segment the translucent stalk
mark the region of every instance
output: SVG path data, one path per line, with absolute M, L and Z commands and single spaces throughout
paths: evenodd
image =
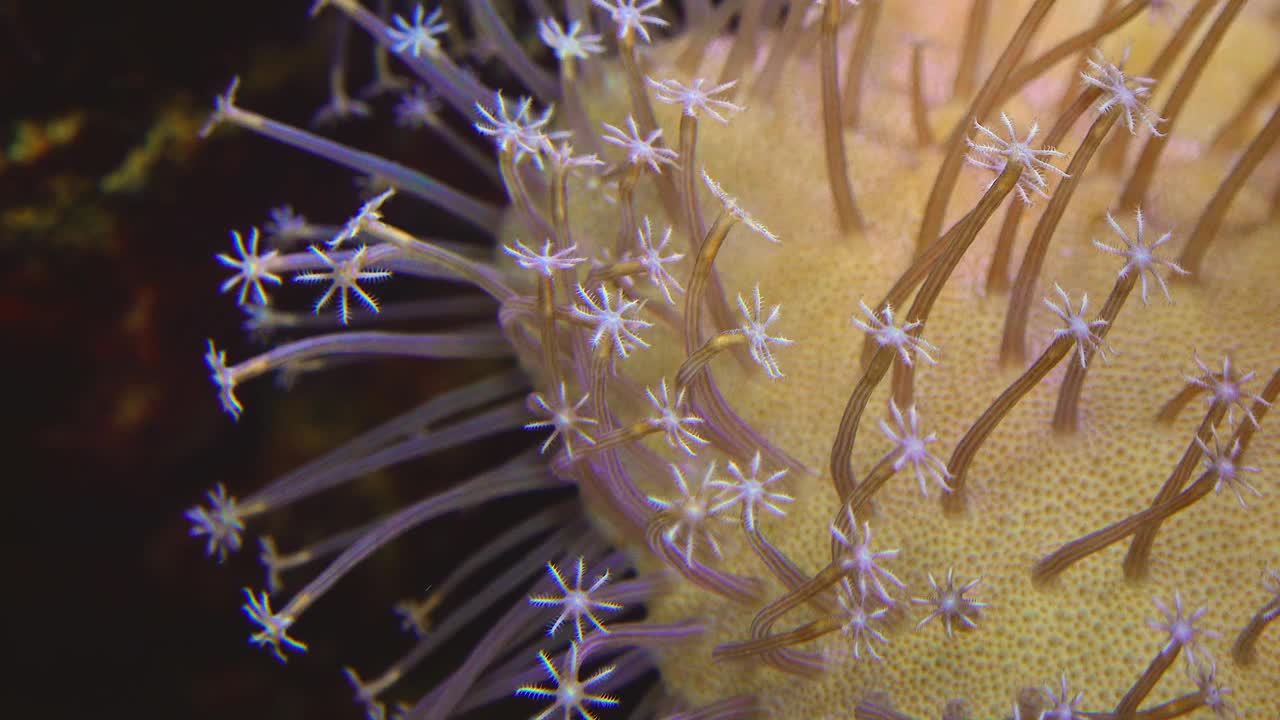
M 1059 222 L 1093 156 L 1119 117 L 1121 108 L 1117 105 L 1094 121 L 1079 148 L 1073 155 L 1065 176 L 1060 181 L 1037 225 L 1029 242 L 1012 288 L 1001 341 L 1001 362 L 1007 365 L 1015 365 L 1026 361 L 1026 330 L 1029 315 L 1042 267 L 1052 238 Z
M 916 242 L 917 253 L 928 247 L 939 234 L 951 195 L 964 160 L 965 137 L 975 121 L 989 115 L 996 102 L 998 93 L 1016 64 L 1020 59 L 1055 0 L 1035 0 L 1020 24 L 964 117 L 957 123 L 947 141 L 942 161 L 926 204 Z
M 912 121 L 916 136 L 917 144 L 921 147 L 931 146 L 935 141 L 928 119 L 928 112 L 924 96 L 923 83 L 923 45 L 917 42 L 912 44 L 911 51 L 911 107 Z
M 376 155 L 352 149 L 309 132 L 234 106 L 234 84 L 225 100 L 220 100 L 214 120 L 228 122 L 276 141 L 319 156 L 364 175 L 381 177 L 397 189 L 415 196 L 468 222 L 479 229 L 492 233 L 496 231 L 499 215 L 498 209 L 403 165 L 386 160 Z
M 873 46 L 875 34 L 882 8 L 881 0 L 863 0 L 859 6 L 859 23 L 854 43 L 846 69 L 842 105 L 842 119 L 848 127 L 856 129 L 860 125 L 860 120 L 864 78 Z
M 967 19 L 963 43 L 957 64 L 952 95 L 960 98 L 967 97 L 973 93 L 979 71 L 981 51 L 988 22 L 990 7 L 990 0 L 973 0 Z
M 1211 149 L 1220 151 L 1231 145 L 1242 142 L 1247 136 L 1248 127 L 1255 114 L 1280 81 L 1280 58 L 1278 58 L 1254 86 L 1240 109 L 1219 129 L 1211 143 Z
M 1126 577 L 1136 580 L 1143 577 L 1148 573 L 1150 556 L 1161 522 L 1154 521 L 1139 529 L 1132 541 L 1124 560 L 1124 569 Z M 1180 492 L 1203 455 L 1200 444 L 1193 441 L 1188 446 L 1175 469 L 1152 501 L 1153 506 L 1168 502 Z M 1210 407 L 1196 433 L 1196 437 L 1203 443 L 1209 443 L 1212 429 L 1219 423 L 1226 413 L 1226 404 L 1215 401 Z
M 982 444 L 1020 400 L 1039 384 L 1043 379 L 1073 348 L 1075 341 L 1071 335 L 1061 335 L 1056 338 L 1027 370 L 997 397 L 968 430 L 955 449 L 947 463 L 947 469 L 952 475 L 950 482 L 953 492 L 942 497 L 944 511 L 955 513 L 964 510 L 967 473 L 969 466 Z
M 633 32 L 629 31 L 619 41 L 619 58 L 623 67 L 634 116 L 642 138 L 659 128 L 648 92 L 645 77 L 639 65 L 636 50 L 636 42 Z M 681 217 L 679 196 L 671 173 L 657 173 L 654 177 L 662 204 L 670 222 L 677 223 Z M 655 147 L 665 148 L 666 144 L 661 136 L 654 143 Z
M 841 230 L 845 232 L 864 229 L 864 222 L 855 203 L 849 180 L 842 122 L 841 101 L 839 93 L 837 61 L 838 48 L 837 43 L 842 2 L 829 2 L 825 5 L 821 22 L 820 45 L 822 104 L 826 165 L 829 185 Z
M 1197 0 L 1156 58 L 1152 61 L 1142 76 L 1152 78 L 1157 86 L 1164 77 L 1174 66 L 1177 57 L 1194 36 L 1202 21 L 1219 0 Z M 1104 153 L 1103 165 L 1108 171 L 1118 173 L 1123 169 L 1129 144 L 1134 136 L 1122 132 L 1114 138 Z
M 1214 53 L 1232 22 L 1245 4 L 1245 0 L 1227 0 L 1188 62 L 1160 114 L 1165 120 L 1164 135 L 1151 135 L 1144 146 L 1133 172 L 1120 195 L 1120 206 L 1136 206 L 1141 204 L 1156 173 L 1157 165 L 1178 121 L 1210 58 Z
M 1091 365 L 1096 348 L 1088 345 L 1085 349 L 1085 364 L 1070 363 L 1060 389 L 1053 420 L 1053 429 L 1060 433 L 1073 433 L 1079 430 L 1080 421 L 1079 412 L 1079 401 L 1086 375 Z M 1106 321 L 1106 325 L 1099 328 L 1096 333 L 1101 342 L 1105 340 L 1117 316 L 1127 299 L 1138 279 L 1139 274 L 1136 270 L 1117 277 L 1112 290 L 1099 313 L 1099 319 Z
M 923 333 L 933 306 L 951 275 L 978 234 L 998 207 L 1018 183 L 1023 168 L 1019 163 L 1010 161 L 968 216 L 923 283 L 905 317 L 908 323 L 920 323 L 909 333 L 917 338 Z M 915 366 L 905 364 L 899 356 L 895 361 L 897 369 L 894 374 L 893 389 L 894 398 L 900 407 L 907 407 L 913 404 L 913 382 Z
M 1177 262 L 1194 277 L 1198 277 L 1201 271 L 1204 256 L 1220 229 L 1226 214 L 1235 198 L 1268 153 L 1273 149 L 1280 134 L 1280 106 L 1273 113 L 1265 126 L 1253 140 L 1222 182 L 1202 214 Z
M 1156 655 L 1135 684 L 1125 694 L 1118 705 L 1113 715 L 1115 720 L 1133 720 L 1138 707 L 1154 688 L 1156 684 L 1172 665 L 1180 653 L 1181 645 L 1175 643 L 1166 651 L 1162 651 Z
M 467 4 L 470 16 L 476 29 L 491 41 L 498 56 L 523 84 L 527 88 L 533 92 L 544 105 L 558 96 L 556 80 L 547 71 L 535 64 L 524 51 L 494 7 L 491 0 L 468 0 Z

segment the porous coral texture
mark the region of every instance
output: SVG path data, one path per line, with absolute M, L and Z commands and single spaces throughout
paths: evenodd
M 1033 563 L 1062 544 L 1147 507 L 1189 443 L 1207 405 L 1197 400 L 1169 427 L 1153 421 L 1160 406 L 1185 386 L 1195 351 L 1212 364 L 1228 352 L 1236 365 L 1267 377 L 1280 363 L 1280 227 L 1267 202 L 1278 175 L 1274 156 L 1240 193 L 1198 276 L 1172 285 L 1173 306 L 1156 293 L 1147 307 L 1131 296 L 1108 338 L 1118 353 L 1090 369 L 1081 401 L 1082 431 L 1073 437 L 1054 433 L 1050 425 L 1065 362 L 1026 398 L 988 438 L 969 471 L 969 510 L 959 517 L 943 516 L 937 494 L 923 499 L 909 473 L 898 474 L 876 496 L 871 522 L 877 548 L 902 551 L 889 565 L 917 598 L 928 593 L 927 573 L 983 579 L 972 596 L 987 603 L 976 628 L 948 639 L 938 623 L 915 629 L 928 610 L 906 604 L 889 627 L 881 661 L 842 661 L 816 679 L 793 677 L 754 661 L 713 662 L 714 645 L 748 639 L 755 606 L 734 604 L 682 581 L 649 606 L 654 621 L 705 617 L 711 629 L 698 643 L 660 656 L 667 688 L 697 704 L 745 692 L 758 694 L 773 717 L 845 717 L 869 691 L 885 691 L 900 712 L 937 718 L 947 700 L 964 698 L 976 718 L 1004 717 L 1021 688 L 1044 685 L 1064 672 L 1090 712 L 1111 710 L 1166 641 L 1145 624 L 1157 611 L 1150 600 L 1181 592 L 1191 606 L 1209 605 L 1203 624 L 1224 636 L 1208 642 L 1231 699 L 1247 718 L 1280 718 L 1280 645 L 1273 631 L 1259 644 L 1259 661 L 1247 670 L 1230 662 L 1229 642 L 1265 599 L 1259 585 L 1264 569 L 1280 561 L 1280 418 L 1269 417 L 1246 458 L 1264 495 L 1242 510 L 1230 495 L 1211 496 L 1162 526 L 1149 581 L 1126 582 L 1120 564 L 1128 543 L 1118 544 L 1070 568 L 1058 582 L 1041 590 L 1029 580 Z M 868 74 L 860 129 L 846 133 L 852 185 L 868 225 L 865 233 L 840 234 L 824 168 L 817 61 L 811 47 L 793 58 L 777 96 L 768 102 L 740 95 L 748 109 L 725 126 L 703 121 L 698 162 L 783 242 L 773 246 L 739 225 L 716 261 L 730 299 L 759 283 L 766 300 L 784 308 L 773 329 L 797 342 L 776 352 L 786 378 L 774 382 L 723 353 L 710 368 L 732 407 L 772 441 L 816 471 L 811 477 L 793 471 L 782 486 L 798 499 L 785 518 L 762 515 L 763 533 L 810 574 L 830 560 L 829 526 L 840 507 L 827 469 L 829 451 L 848 393 L 860 377 L 863 336 L 849 321 L 860 300 L 876 303 L 910 261 L 922 212 L 941 158 L 941 145 L 918 148 L 910 118 L 907 32 L 926 40 L 926 93 L 936 137 L 944 138 L 969 101 L 948 97 L 969 3 L 886 1 Z M 1002 210 L 995 214 L 946 286 L 923 336 L 941 349 L 938 366 L 919 365 L 915 398 L 924 429 L 941 439 L 933 448 L 944 460 L 975 419 L 1027 365 L 1001 366 L 997 355 L 1009 295 L 983 290 Z M 1206 143 L 1275 58 L 1274 3 L 1253 3 L 1231 29 L 1177 126 L 1144 207 L 1149 234 L 1171 229 L 1178 250 L 1241 148 L 1211 154 Z M 1054 235 L 1035 297 L 1049 294 L 1055 282 L 1100 309 L 1123 261 L 1091 247 L 1091 239 L 1114 240 L 1102 217 L 1109 209 L 1129 227 L 1133 209 L 1115 204 L 1126 175 L 1109 174 L 1095 157 Z M 680 334 L 659 322 L 621 371 L 642 385 L 673 377 L 684 356 Z M 576 241 L 593 254 L 617 238 L 618 209 L 587 188 L 576 188 L 571 209 Z M 1052 126 L 1074 57 L 1003 106 L 1023 130 L 1033 119 Z M 1172 30 L 1162 19 L 1140 16 L 1101 44 L 1111 59 L 1132 43 L 1129 71 L 1140 75 Z M 876 425 L 888 412 L 888 377 L 868 404 L 853 456 L 854 477 L 862 477 L 892 446 Z M 1059 2 L 1027 56 L 1091 23 L 1097 2 Z M 1029 2 L 995 2 L 981 67 L 989 69 Z M 590 103 L 592 116 L 617 124 L 630 109 L 621 76 L 612 68 Z M 769 577 L 736 531 L 723 533 L 725 558 L 717 567 L 741 575 Z M 961 175 L 944 227 L 976 203 L 991 174 L 967 168 Z M 689 79 L 673 65 L 683 42 L 678 38 L 644 57 L 651 77 Z M 1061 322 L 1037 301 L 1029 327 L 1029 364 Z M 1147 705 L 1195 690 L 1181 668 L 1164 677 Z M 730 40 L 714 43 L 696 76 L 716 78 Z M 1022 221 L 1012 270 L 1046 201 L 1040 199 Z M 647 180 L 638 196 L 640 214 L 666 219 Z M 659 118 L 673 147 L 678 136 L 676 109 L 659 105 Z M 670 488 L 649 466 L 630 468 L 645 488 Z M 803 648 L 834 652 L 848 642 L 837 632 Z M 618 392 L 610 405 L 625 419 L 644 411 Z M 1058 148 L 1074 152 L 1092 116 L 1090 112 Z M 1153 93 L 1158 112 L 1179 67 Z M 813 618 L 799 610 L 780 621 L 779 630 Z M 658 563 L 635 546 L 637 560 L 653 571 Z M 852 23 L 841 37 L 842 54 L 852 46 Z M 708 223 L 717 205 L 703 194 Z M 768 600 L 786 591 L 771 581 Z

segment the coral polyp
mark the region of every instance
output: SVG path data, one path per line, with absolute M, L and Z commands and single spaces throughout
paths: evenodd
M 393 666 L 356 690 L 371 715 L 402 700 L 407 718 L 453 718 L 517 693 L 545 701 L 532 717 L 1028 718 L 1280 717 L 1280 651 L 1274 598 L 1258 588 L 1280 562 L 1280 436 L 1270 415 L 1280 388 L 1280 225 L 1275 2 L 1015 2 L 606 0 L 528 3 L 534 18 L 485 0 L 388 21 L 353 0 L 327 0 L 315 9 L 354 23 L 397 57 L 491 148 L 507 207 L 501 210 L 408 168 L 238 108 L 233 89 L 219 99 L 213 123 L 234 125 L 327 157 L 388 187 L 322 248 L 239 248 L 240 298 L 268 311 L 265 279 L 329 280 L 317 313 L 341 292 L 334 332 L 294 341 L 235 365 L 209 343 L 210 369 L 228 412 L 244 413 L 234 388 L 263 373 L 320 359 L 393 355 L 432 359 L 514 356 L 521 369 L 443 394 L 258 492 L 188 514 L 213 555 L 236 550 L 255 517 L 374 470 L 526 425 L 541 434 L 531 450 L 322 547 L 329 566 L 292 594 L 250 596 L 260 644 L 305 651 L 305 611 L 360 561 L 432 517 L 504 497 L 572 487 L 576 501 L 536 512 L 491 541 L 434 592 L 455 592 L 483 563 L 504 557 L 509 569 L 441 622 L 452 634 L 505 592 L 527 593 L 438 687 L 422 697 L 400 697 L 396 685 L 444 641 L 429 631 Z M 437 323 L 447 312 L 376 303 L 356 282 L 410 275 L 469 285 L 487 295 L 501 335 L 472 323 L 430 332 L 338 328 L 401 318 Z M 482 252 L 398 226 L 396 209 L 412 195 L 493 236 Z M 518 81 L 496 91 L 456 63 L 464 22 Z M 655 667 L 662 678 L 644 707 L 619 709 L 615 692 Z M 1149 631 L 1152 598 L 1166 617 Z M 572 589 L 558 568 L 577 568 Z M 568 616 L 578 632 L 556 634 Z

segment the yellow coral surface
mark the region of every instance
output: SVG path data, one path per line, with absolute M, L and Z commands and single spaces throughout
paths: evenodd
M 1228 652 L 1232 638 L 1267 598 L 1260 582 L 1265 568 L 1280 565 L 1280 434 L 1273 414 L 1253 444 L 1246 462 L 1262 470 L 1250 479 L 1265 493 L 1242 510 L 1230 494 L 1212 495 L 1163 525 L 1149 581 L 1126 582 L 1120 566 L 1127 542 L 1082 561 L 1047 589 L 1031 585 L 1033 563 L 1062 544 L 1147 507 L 1190 441 L 1207 405 L 1197 400 L 1169 427 L 1153 422 L 1157 410 L 1186 384 L 1195 353 L 1212 364 L 1228 353 L 1236 365 L 1267 378 L 1280 362 L 1280 227 L 1268 202 L 1278 175 L 1274 156 L 1240 193 L 1197 278 L 1171 285 L 1172 305 L 1153 287 L 1150 306 L 1131 296 L 1108 337 L 1117 354 L 1091 368 L 1081 402 L 1084 430 L 1071 438 L 1049 428 L 1064 368 L 1059 367 L 1017 407 L 989 438 L 971 467 L 969 510 L 960 517 L 943 516 L 936 491 L 922 498 L 913 477 L 901 472 L 877 495 L 872 525 L 876 548 L 901 550 L 888 565 L 910 588 L 899 599 L 928 594 L 927 573 L 983 579 L 973 595 L 988 604 L 977 629 L 948 638 L 938 622 L 915 628 L 927 612 L 911 606 L 888 627 L 882 661 L 840 661 L 818 679 L 793 677 L 756 662 L 714 662 L 714 645 L 747 639 L 755 606 L 735 604 L 682 582 L 649 605 L 653 620 L 704 618 L 711 629 L 699 642 L 661 654 L 664 683 L 695 704 L 745 692 L 759 694 L 772 718 L 845 718 L 868 691 L 885 691 L 901 712 L 931 719 L 953 697 L 967 700 L 973 718 L 1006 717 L 1019 690 L 1067 678 L 1091 712 L 1110 710 L 1165 642 L 1145 621 L 1160 615 L 1150 600 L 1180 593 L 1191 607 L 1210 606 L 1202 624 L 1224 636 L 1207 642 L 1232 700 L 1246 718 L 1280 718 L 1280 640 L 1274 628 L 1261 640 L 1257 664 L 1237 668 Z M 858 358 L 864 337 L 849 321 L 862 299 L 873 305 L 909 263 L 923 208 L 941 159 L 941 146 L 917 147 L 909 116 L 908 33 L 926 41 L 926 89 L 935 136 L 945 137 L 969 100 L 948 98 L 969 2 L 912 2 L 887 0 L 867 78 L 862 127 L 846 133 L 853 187 L 868 224 L 865 233 L 839 233 L 824 166 L 818 70 L 812 47 L 793 59 L 778 97 L 764 103 L 743 93 L 748 108 L 725 126 L 703 120 L 698 159 L 740 204 L 783 239 L 773 246 L 742 226 L 734 229 L 716 264 L 730 297 L 759 285 L 768 303 L 782 303 L 781 321 L 771 327 L 797 343 L 776 352 L 786 378 L 774 381 L 724 355 L 712 362 L 711 370 L 732 406 L 760 432 L 817 472 L 789 474 L 784 488 L 798 499 L 785 518 L 763 516 L 763 533 L 810 574 L 830 560 L 829 526 L 839 507 L 827 469 L 828 454 L 848 394 L 862 373 Z M 973 422 L 1026 366 L 1001 366 L 997 355 L 1009 295 L 983 290 L 1002 209 L 967 253 L 932 314 L 925 337 L 940 348 L 939 365 L 919 367 L 916 402 L 925 432 L 936 432 L 943 460 Z M 1177 251 L 1241 148 L 1209 153 L 1207 143 L 1274 58 L 1278 33 L 1273 3 L 1253 3 L 1233 26 L 1176 126 L 1144 208 L 1149 233 L 1172 231 Z M 1119 244 L 1102 217 L 1108 209 L 1131 230 L 1134 208 L 1116 206 L 1125 175 L 1108 174 L 1095 157 L 1053 238 L 1036 297 L 1060 284 L 1075 297 L 1088 292 L 1093 313 L 1108 295 L 1123 261 L 1091 247 L 1091 239 Z M 624 374 L 645 385 L 673 375 L 684 357 L 679 334 L 660 322 L 645 337 L 652 345 L 622 365 Z M 571 210 L 576 240 L 589 250 L 613 245 L 619 216 L 597 191 L 577 187 Z M 1031 121 L 1052 125 L 1074 57 L 1003 107 L 1024 130 Z M 1169 25 L 1143 14 L 1101 44 L 1112 59 L 1132 43 L 1129 71 L 1141 73 L 1171 32 Z M 868 404 L 852 459 L 861 477 L 892 447 L 876 425 L 887 413 L 888 379 Z M 1098 2 L 1058 2 L 1028 56 L 1091 23 Z M 630 109 L 620 71 L 610 70 L 589 104 L 592 116 L 619 125 Z M 994 8 L 981 67 L 989 69 L 1029 3 L 1000 0 Z M 735 528 L 726 525 L 722 569 L 745 576 L 769 577 Z M 992 176 L 967 168 L 952 199 L 946 225 L 973 205 Z M 1030 358 L 1046 346 L 1060 321 L 1039 304 L 1031 311 Z M 682 40 L 645 55 L 651 77 L 690 79 L 673 65 Z M 1195 689 L 1180 664 L 1153 691 L 1148 706 Z M 731 38 L 714 43 L 696 76 L 716 78 Z M 1045 202 L 1024 216 L 1014 257 L 1014 270 Z M 648 491 L 670 493 L 669 479 L 632 466 Z M 837 632 L 803 648 L 835 654 L 848 640 Z M 646 179 L 640 198 L 641 213 L 664 218 Z M 660 106 L 660 120 L 674 145 L 678 118 L 671 106 Z M 1059 149 L 1073 151 L 1094 115 L 1088 114 Z M 645 411 L 620 397 L 610 400 L 625 421 Z M 1158 113 L 1188 51 L 1151 102 Z M 798 610 L 778 624 L 782 630 L 813 618 Z M 659 565 L 637 546 L 638 563 L 652 572 Z M 852 24 L 841 39 L 844 53 L 852 45 Z M 785 591 L 771 581 L 768 600 Z M 705 195 L 708 220 L 717 206 Z

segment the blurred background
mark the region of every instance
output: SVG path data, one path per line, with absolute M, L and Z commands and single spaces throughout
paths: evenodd
M 219 409 L 202 357 L 208 336 L 235 362 L 262 347 L 246 336 L 233 296 L 217 294 L 226 273 L 212 256 L 232 249 L 228 231 L 264 225 L 269 209 L 286 204 L 318 223 L 342 223 L 362 198 L 348 171 L 246 132 L 225 131 L 203 142 L 194 136 L 233 74 L 243 76 L 240 105 L 303 127 L 328 100 L 327 77 L 334 18 L 307 19 L 308 0 L 132 0 L 92 3 L 7 0 L 0 8 L 0 341 L 4 357 L 6 515 L 17 520 L 6 557 L 19 568 L 5 601 L 25 680 L 4 703 L 10 718 L 26 705 L 54 717 L 361 718 L 339 669 L 346 664 L 375 675 L 410 643 L 390 609 L 399 599 L 420 595 L 476 537 L 518 515 L 519 507 L 501 506 L 436 522 L 368 563 L 313 609 L 296 628 L 313 651 L 282 666 L 267 652 L 249 646 L 241 588 L 265 583 L 254 539 L 222 567 L 203 555 L 203 543 L 190 536 L 182 513 L 218 482 L 240 496 L 338 442 L 455 384 L 493 371 L 499 364 L 378 363 L 303 377 L 287 389 L 264 377 L 239 394 L 247 410 L 238 424 Z M 519 436 L 399 468 L 270 518 L 264 528 L 293 548 L 394 509 L 529 443 Z M 424 131 L 406 132 L 392 125 L 394 96 L 372 101 L 373 117 L 343 123 L 324 134 L 418 167 L 493 202 L 502 198 Z M 389 216 L 411 228 L 427 227 L 456 238 L 449 220 L 407 200 Z M 467 637 L 455 641 L 402 697 L 433 685 L 467 649 Z M 372 77 L 367 40 L 352 36 L 352 92 Z M 281 303 L 303 310 L 314 296 L 309 289 L 281 291 Z M 384 298 L 407 291 L 387 285 L 375 290 Z M 289 593 L 306 578 L 286 578 Z

